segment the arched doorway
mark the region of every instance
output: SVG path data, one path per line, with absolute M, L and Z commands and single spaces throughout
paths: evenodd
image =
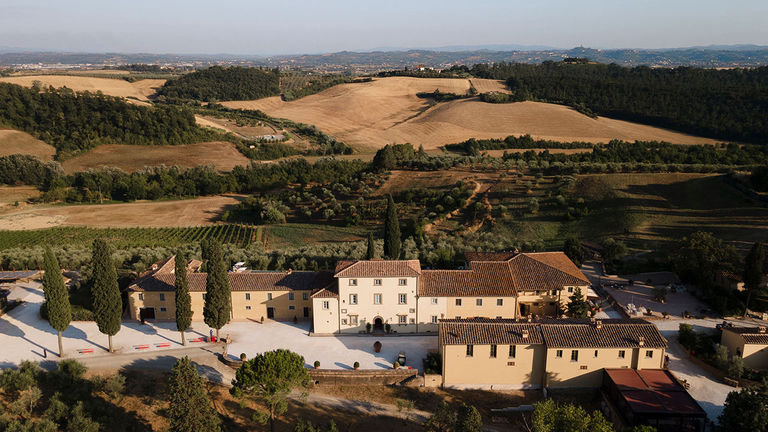
M 383 333 L 384 328 L 383 323 L 383 319 L 380 317 L 376 317 L 374 320 L 373 331 L 382 331 Z

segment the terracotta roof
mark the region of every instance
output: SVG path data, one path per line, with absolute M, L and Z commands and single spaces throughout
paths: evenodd
M 515 256 L 519 252 L 515 251 L 513 252 L 465 252 L 464 255 L 466 262 L 470 263 L 474 261 L 506 261 Z
M 419 283 L 419 296 L 435 297 L 448 296 L 510 297 L 516 295 L 515 284 L 507 262 L 472 262 L 472 270 L 423 270 Z
M 537 324 L 523 323 L 512 320 L 471 319 L 457 320 L 449 319 L 440 321 L 439 328 L 440 345 L 482 345 L 497 344 L 501 345 L 532 344 L 542 344 L 543 340 Z M 528 332 L 528 338 L 523 337 L 524 330 Z
M 419 260 L 360 260 L 356 261 L 338 261 L 334 277 L 400 277 L 418 276 L 422 273 Z
M 602 320 L 600 328 L 588 320 L 569 320 L 564 323 L 553 321 L 541 321 L 540 326 L 547 348 L 634 348 L 640 347 L 640 337 L 644 338 L 643 346 L 649 348 L 667 348 L 667 342 L 655 325 L 640 319 L 621 319 L 619 320 Z
M 510 267 L 515 279 L 516 286 L 518 291 L 542 289 L 560 289 L 564 286 L 571 285 L 589 285 L 589 280 L 563 252 L 543 252 L 539 253 L 522 253 L 509 260 Z
M 760 333 L 760 327 L 724 327 L 723 330 L 732 332 L 741 335 L 746 343 L 751 344 L 768 345 L 768 331 Z
M 291 272 L 243 272 L 237 273 L 231 272 L 227 273 L 232 291 L 274 291 L 297 290 L 313 290 L 323 288 L 334 283 L 331 272 L 315 272 L 293 271 Z M 174 291 L 175 274 L 167 273 L 156 273 L 136 280 L 128 289 L 132 291 Z M 206 273 L 188 273 L 189 290 L 193 292 L 204 292 L 207 275 Z
M 326 287 L 318 289 L 313 292 L 310 297 L 313 298 L 338 298 L 338 290 L 336 284 L 333 284 Z
M 669 371 L 656 369 L 605 369 L 608 380 L 612 382 L 621 397 L 633 413 L 640 414 L 689 415 L 703 418 L 707 415 L 700 406 L 674 378 Z

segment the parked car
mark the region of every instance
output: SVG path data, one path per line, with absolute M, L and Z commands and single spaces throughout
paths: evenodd
M 404 351 L 399 352 L 396 362 L 397 361 L 400 365 L 401 366 L 405 366 L 406 364 L 406 355 Z

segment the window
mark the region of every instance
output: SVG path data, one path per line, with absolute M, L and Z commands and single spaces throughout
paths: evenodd
M 382 284 L 382 280 L 380 279 L 374 279 L 374 285 L 377 286 L 381 286 Z
M 349 279 L 349 286 L 357 286 L 357 279 Z
M 466 356 L 468 357 L 472 357 L 473 355 L 473 345 L 467 345 L 466 350 Z
M 572 350 L 571 355 L 571 361 L 578 361 L 578 350 Z
M 618 354 L 618 358 L 623 359 L 625 358 L 625 350 L 619 350 Z
M 138 299 L 143 301 L 144 299 L 144 295 L 143 293 L 139 293 L 138 295 Z
M 327 310 L 328 308 L 329 310 L 329 301 L 323 301 L 322 306 L 322 308 Z
M 342 325 L 347 325 L 348 323 L 347 319 L 345 318 L 344 317 L 341 321 Z
M 580 368 L 580 370 L 587 370 L 588 368 L 588 366 L 586 365 L 581 365 Z
M 552 290 L 551 293 L 552 297 L 553 296 L 557 295 L 557 291 L 556 290 Z
M 398 319 L 399 324 L 406 324 L 407 322 L 407 316 L 405 315 L 400 315 L 399 314 Z
M 482 306 L 483 302 L 482 299 L 478 298 L 480 299 L 476 299 L 476 306 Z
M 401 293 L 398 296 L 398 304 L 407 304 L 407 294 Z
M 573 293 L 574 291 L 573 287 L 568 287 L 568 289 L 567 289 L 569 293 Z
M 309 297 L 308 293 L 304 292 L 303 294 L 302 292 L 302 300 L 307 301 Z
M 433 315 L 432 317 L 431 315 L 431 322 L 436 324 L 437 322 L 438 324 L 438 317 L 437 315 Z
M 491 345 L 490 348 L 490 357 L 492 358 L 496 358 L 497 356 L 497 345 Z
M 653 358 L 653 351 L 651 350 L 647 350 L 645 354 L 645 358 Z
M 356 315 L 351 315 L 350 317 L 350 321 L 352 325 L 358 325 L 358 316 Z
M 563 354 L 563 351 L 561 350 L 557 350 L 556 353 L 556 357 L 558 358 L 562 358 Z
M 245 310 L 251 310 L 251 306 L 250 305 L 246 305 L 245 308 Z
M 516 345 L 510 345 L 509 350 L 509 357 L 511 358 L 515 358 L 516 356 Z
M 292 292 L 290 292 L 289 295 L 289 299 L 290 301 L 294 301 L 295 299 L 295 294 Z
M 165 301 L 166 299 L 165 295 L 164 293 L 160 293 L 159 296 L 160 301 Z
M 251 299 L 251 295 L 250 293 L 246 293 L 245 295 L 245 299 L 246 301 L 250 301 Z
M 461 306 L 462 304 L 462 299 L 458 298 L 456 299 L 455 300 L 455 305 L 457 306 Z
M 436 298 L 432 298 L 431 300 L 431 304 L 433 305 L 437 305 L 438 303 L 438 299 Z
M 167 308 L 163 307 L 161 307 L 160 310 L 162 312 L 166 312 L 167 310 Z
M 409 321 L 410 324 L 415 324 L 415 318 L 410 318 Z
M 267 293 L 267 300 L 270 301 L 273 299 L 272 293 Z
M 291 310 L 295 310 L 295 305 L 289 305 L 288 309 Z
M 399 279 L 399 286 L 406 286 L 407 284 L 407 279 Z
M 350 294 L 349 299 L 349 304 L 354 305 L 358 304 L 358 298 L 357 294 Z
M 382 304 L 382 294 L 378 293 L 376 294 L 374 294 L 374 304 Z
M 594 357 L 597 358 L 598 356 L 598 350 L 595 350 L 594 353 Z
M 503 306 L 503 299 L 497 299 L 497 303 L 496 301 L 497 306 Z

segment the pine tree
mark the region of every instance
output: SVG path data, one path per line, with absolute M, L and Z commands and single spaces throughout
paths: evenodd
M 745 307 L 744 316 L 746 316 L 751 298 L 754 293 L 760 290 L 763 276 L 763 270 L 766 257 L 763 245 L 759 242 L 754 244 L 747 256 L 745 258 L 743 275 L 744 287 L 747 292 L 747 297 Z
M 220 418 L 212 407 L 207 394 L 203 380 L 198 374 L 197 370 L 188 357 L 184 356 L 177 361 L 173 368 L 169 381 L 169 402 L 168 415 L 170 426 L 170 431 L 177 432 L 192 432 L 203 431 L 207 432 L 220 431 Z
M 121 327 L 122 301 L 118 285 L 117 274 L 110 247 L 104 239 L 96 239 L 93 244 L 93 256 L 92 261 L 93 269 L 92 280 L 93 278 L 92 291 L 95 318 L 99 331 L 109 336 L 109 352 L 113 352 L 112 336 L 118 333 Z
M 228 278 L 227 271 L 223 258 L 222 246 L 218 241 L 210 240 L 206 248 L 207 254 L 206 260 L 207 264 L 206 293 L 203 312 L 205 324 L 216 330 L 216 338 L 219 339 L 219 330 L 230 320 L 231 302 L 231 291 Z
M 49 246 L 46 246 L 44 254 L 44 273 L 42 281 L 48 315 L 49 324 L 58 332 L 59 358 L 64 356 L 62 340 L 62 333 L 69 325 L 71 321 L 71 309 L 68 292 L 63 279 L 57 258 Z
M 572 296 L 569 297 L 570 302 L 567 305 L 567 313 L 569 317 L 574 318 L 586 318 L 589 313 L 589 304 L 584 300 L 581 288 L 576 288 L 576 289 Z
M 375 242 L 373 232 L 369 232 L 368 238 L 367 249 L 367 253 L 366 258 L 369 260 L 373 259 L 376 257 L 375 250 Z
M 187 267 L 186 269 L 187 259 L 185 253 L 179 249 L 175 257 L 175 284 L 176 326 L 181 335 L 182 344 L 186 346 L 187 344 L 184 332 L 190 328 L 193 314 L 191 307 L 191 297 L 189 293 L 189 289 L 187 277 Z
M 386 258 L 395 260 L 399 258 L 401 250 L 401 236 L 396 205 L 390 193 L 387 199 L 387 206 L 385 220 L 384 254 Z

